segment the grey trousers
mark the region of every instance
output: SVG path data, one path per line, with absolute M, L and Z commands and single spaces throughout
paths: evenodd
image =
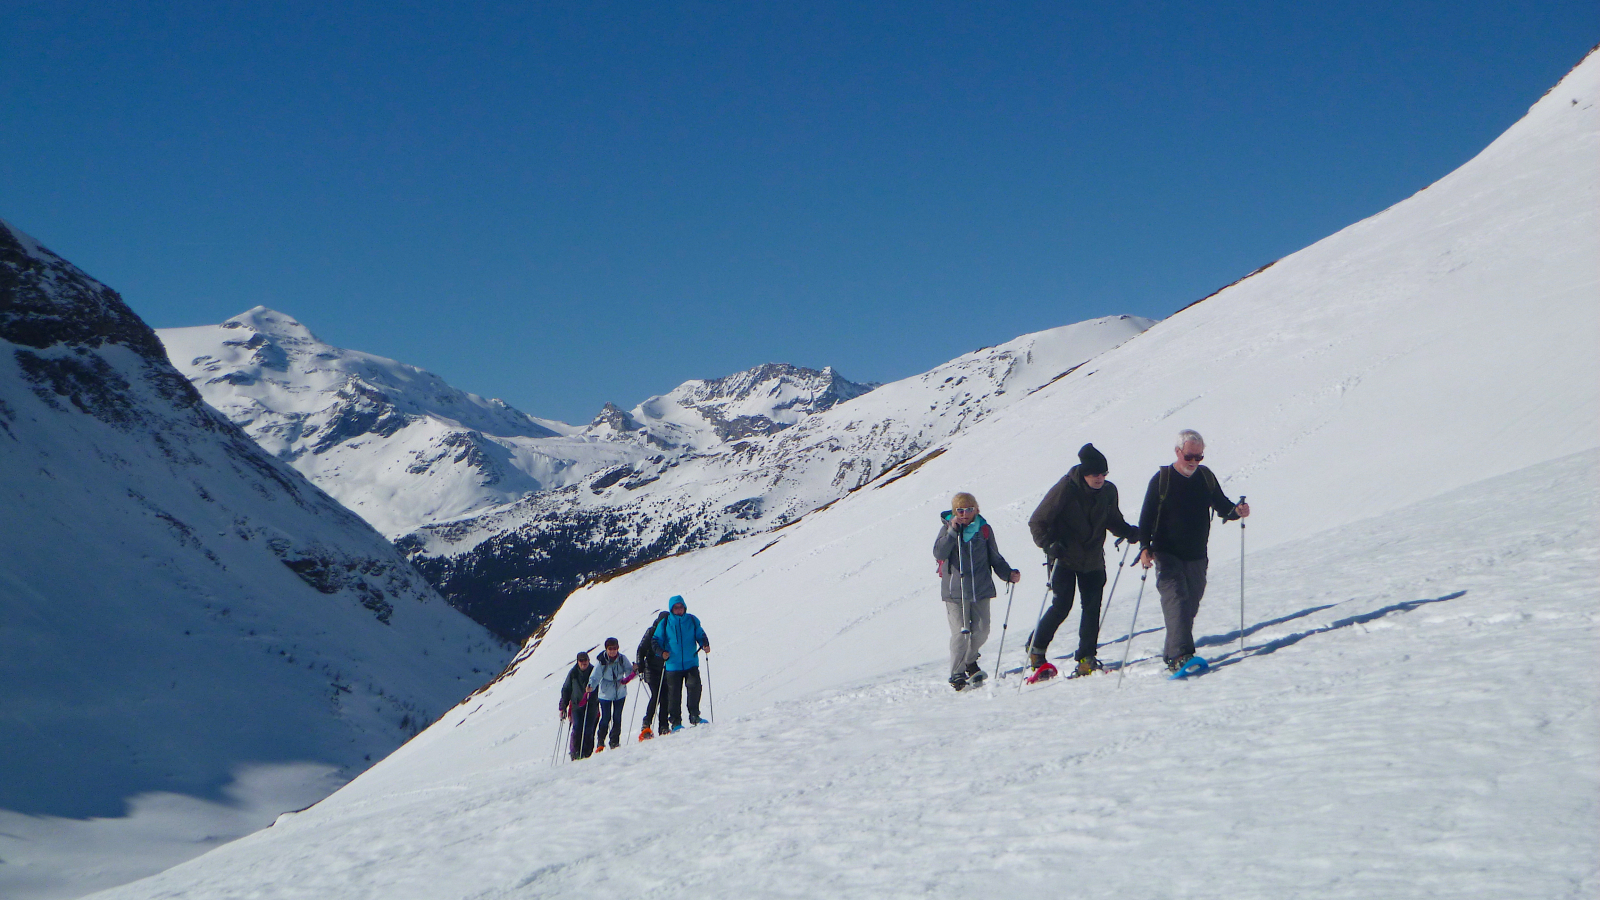
M 949 646 L 950 652 L 950 672 L 952 676 L 967 669 L 969 664 L 975 664 L 981 649 L 989 636 L 991 624 L 990 599 L 968 601 L 967 626 L 971 629 L 969 634 L 962 634 L 963 620 L 961 601 L 946 601 L 947 619 L 951 634 Z
M 1185 561 L 1171 554 L 1154 553 L 1157 571 L 1157 586 L 1165 621 L 1164 660 L 1171 661 L 1195 652 L 1193 626 L 1207 583 L 1208 559 Z

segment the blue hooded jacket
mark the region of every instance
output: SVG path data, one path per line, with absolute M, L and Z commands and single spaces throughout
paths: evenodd
M 684 614 L 672 613 L 662 620 L 655 630 L 653 640 L 658 653 L 664 650 L 671 654 L 664 662 L 665 671 L 682 671 L 699 667 L 698 653 L 701 648 L 709 650 L 709 641 L 697 617 L 687 613 L 686 604 L 681 597 L 673 597 L 669 606 L 684 605 Z

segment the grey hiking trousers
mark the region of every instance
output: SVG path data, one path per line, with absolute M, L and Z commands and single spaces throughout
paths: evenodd
M 951 634 L 949 647 L 950 651 L 950 676 L 965 671 L 969 664 L 975 664 L 983 645 L 989 636 L 991 624 L 990 599 L 967 601 L 969 634 L 962 634 L 963 620 L 961 600 L 946 601 L 947 619 Z
M 1165 621 L 1164 659 L 1169 662 L 1195 652 L 1193 626 L 1207 583 L 1208 559 L 1185 561 L 1172 554 L 1156 552 L 1157 586 Z

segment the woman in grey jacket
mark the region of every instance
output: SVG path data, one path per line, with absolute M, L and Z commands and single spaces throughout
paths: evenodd
M 613 750 L 619 747 L 622 724 L 622 717 L 627 695 L 626 685 L 634 676 L 632 665 L 626 657 L 620 653 L 618 640 L 612 637 L 606 639 L 603 650 L 592 669 L 589 686 L 595 693 L 599 707 L 598 737 L 595 748 L 597 752 L 605 749 L 609 731 L 609 745 Z
M 972 494 L 963 492 L 952 497 L 952 509 L 941 514 L 942 524 L 933 549 L 941 581 L 941 599 L 945 601 L 950 632 L 950 685 L 958 691 L 983 681 L 986 674 L 978 667 L 977 660 L 990 631 L 990 601 L 998 595 L 991 573 L 1010 583 L 1020 582 L 1021 572 L 1009 566 L 999 551 L 992 529 L 979 513 L 977 501 Z

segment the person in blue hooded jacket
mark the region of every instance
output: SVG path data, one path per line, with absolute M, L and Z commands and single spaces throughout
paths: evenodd
M 682 726 L 683 695 L 686 689 L 690 725 L 699 725 L 702 721 L 699 707 L 702 689 L 698 653 L 710 651 L 709 640 L 697 617 L 687 613 L 683 596 L 673 596 L 669 602 L 669 615 L 659 622 L 653 636 L 654 646 L 663 661 L 663 702 L 666 706 L 666 713 L 674 731 Z

